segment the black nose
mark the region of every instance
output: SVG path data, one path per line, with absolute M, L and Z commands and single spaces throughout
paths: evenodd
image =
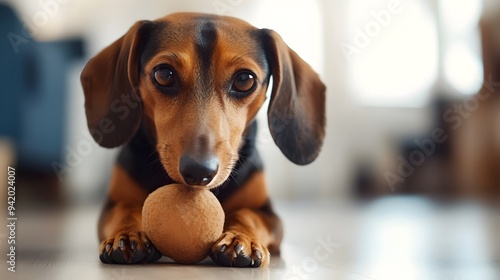
M 219 162 L 216 156 L 211 156 L 200 159 L 187 155 L 183 155 L 180 160 L 179 170 L 184 179 L 185 183 L 189 185 L 201 185 L 203 186 L 209 184 L 218 171 Z

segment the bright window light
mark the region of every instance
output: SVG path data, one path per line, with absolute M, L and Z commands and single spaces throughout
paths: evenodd
M 478 27 L 478 23 L 482 9 L 482 1 L 478 0 L 463 0 L 459 1 L 453 0 L 439 0 L 439 13 L 442 20 L 442 27 L 444 31 L 442 34 L 442 42 L 444 51 L 443 66 L 444 77 L 453 90 L 461 94 L 470 95 L 477 93 L 482 84 L 483 74 L 483 68 L 480 47 L 480 36 Z
M 482 62 L 478 54 L 474 52 L 464 44 L 460 42 L 451 45 L 445 56 L 444 67 L 444 73 L 447 80 L 455 89 L 464 94 L 475 94 L 480 88 L 482 84 L 483 74 Z
M 482 8 L 482 0 L 440 0 L 440 11 L 445 27 L 448 32 L 461 33 L 468 29 L 475 28 L 481 14 Z
M 323 47 L 324 43 L 323 39 L 324 33 L 322 25 L 321 10 L 321 6 L 317 0 L 313 1 L 293 0 L 275 0 L 273 1 L 256 1 L 255 4 L 261 6 L 255 10 L 259 11 L 253 17 L 251 22 L 259 27 L 273 29 L 280 34 L 288 46 L 289 46 L 303 59 L 312 66 L 315 71 L 322 75 L 324 66 L 324 51 Z
M 425 2 L 417 1 L 389 1 L 383 0 L 371 1 L 368 8 L 366 0 L 352 0 L 350 4 L 350 13 L 348 27 L 352 32 L 343 46 L 352 47 L 356 49 L 350 49 L 348 60 L 348 75 L 350 84 L 356 99 L 361 105 L 390 107 L 421 107 L 425 104 L 438 73 L 438 39 L 433 14 Z M 394 10 L 389 6 L 391 2 L 399 3 L 399 10 Z

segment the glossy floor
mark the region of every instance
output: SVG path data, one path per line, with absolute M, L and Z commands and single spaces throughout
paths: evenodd
M 269 267 L 262 269 L 216 267 L 210 260 L 191 266 L 174 264 L 165 259 L 156 264 L 127 266 L 101 264 L 97 258 L 96 223 L 99 207 L 80 207 L 64 211 L 28 211 L 19 215 L 17 230 L 16 273 L 7 272 L 7 264 L 4 260 L 0 265 L 0 279 L 110 279 L 114 280 L 153 279 L 358 279 L 390 280 L 394 279 L 453 280 L 473 279 L 478 280 L 500 279 L 500 207 L 473 202 L 438 202 L 420 197 L 389 197 L 365 203 L 358 203 L 341 201 L 303 202 L 276 202 L 275 207 L 284 220 L 286 233 L 281 256 L 273 256 Z M 0 237 L 2 246 L 6 245 L 6 230 Z

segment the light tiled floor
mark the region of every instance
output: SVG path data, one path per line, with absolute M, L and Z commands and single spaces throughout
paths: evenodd
M 164 258 L 158 264 L 126 266 L 101 264 L 97 257 L 96 223 L 99 206 L 79 207 L 65 211 L 29 211 L 19 214 L 17 233 L 18 248 L 17 253 L 16 273 L 8 273 L 6 261 L 0 264 L 0 279 L 52 279 L 56 280 L 97 279 L 128 280 L 137 279 L 360 279 L 390 280 L 394 279 L 453 280 L 495 280 L 500 278 L 500 207 L 489 206 L 474 202 L 439 203 L 425 198 L 415 197 L 390 197 L 366 203 L 358 203 L 342 201 L 300 202 L 275 202 L 275 208 L 285 222 L 285 239 L 280 257 L 274 256 L 269 267 L 264 269 L 249 269 L 225 268 L 214 266 L 209 259 L 197 265 L 177 265 Z M 1 231 L 1 246 L 5 246 L 5 231 Z

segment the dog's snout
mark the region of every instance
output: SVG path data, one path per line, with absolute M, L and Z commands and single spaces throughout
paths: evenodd
M 179 170 L 186 184 L 191 185 L 199 185 L 204 186 L 210 183 L 217 173 L 219 165 L 219 161 L 217 157 L 213 156 L 210 156 L 202 158 L 197 158 L 189 155 L 185 155 L 181 157 L 179 165 Z

